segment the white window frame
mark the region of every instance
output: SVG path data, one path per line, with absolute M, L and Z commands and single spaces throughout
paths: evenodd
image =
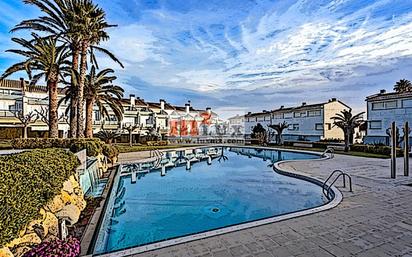
M 308 117 L 316 117 L 321 116 L 321 110 L 309 110 L 308 113 Z
M 369 121 L 368 124 L 368 128 L 372 130 L 381 130 L 382 128 L 382 121 L 380 120 L 371 120 L 373 121 Z M 371 125 L 375 123 L 379 123 L 380 124 L 379 128 L 378 126 L 373 126 Z
M 315 126 L 315 130 L 319 131 L 323 131 L 324 129 L 324 124 L 322 123 L 316 123 Z

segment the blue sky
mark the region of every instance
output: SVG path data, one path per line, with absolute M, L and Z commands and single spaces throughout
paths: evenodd
M 119 82 L 128 93 L 132 92 L 145 99 L 156 101 L 162 97 L 175 104 L 183 104 L 189 99 L 197 107 L 210 106 L 215 109 L 255 111 L 299 104 L 304 101 L 310 103 L 321 102 L 333 97 L 341 99 L 358 110 L 363 110 L 365 97 L 383 88 L 391 91 L 393 83 L 402 78 L 412 79 L 412 1 L 402 0 L 205 0 L 113 0 L 109 1 L 95 0 L 107 10 L 109 21 L 119 26 L 111 30 L 111 40 L 104 45 L 118 55 L 127 67 L 122 70 L 105 58 L 100 58 L 101 67 L 115 67 L 118 73 Z M 8 31 L 21 19 L 34 17 L 38 14 L 36 10 L 23 4 L 18 0 L 1 0 L 0 5 L 0 73 L 17 58 L 3 51 L 13 46 Z

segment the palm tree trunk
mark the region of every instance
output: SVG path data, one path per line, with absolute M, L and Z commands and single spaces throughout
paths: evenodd
M 84 138 L 84 108 L 85 104 L 84 97 L 84 85 L 87 69 L 87 56 L 88 44 L 87 42 L 83 42 L 82 44 L 80 64 L 80 75 L 78 93 L 78 105 L 77 109 L 78 113 L 77 133 L 77 137 L 82 138 Z
M 130 130 L 129 133 L 129 145 L 131 148 L 132 144 L 132 132 L 134 131 Z
M 76 138 L 77 136 L 77 119 L 78 121 L 77 113 L 78 101 L 77 96 L 73 96 L 71 100 L 70 119 L 70 137 L 72 138 Z M 78 69 L 79 63 L 79 55 L 80 51 L 78 47 L 74 46 L 72 50 L 73 51 L 72 62 L 72 69 L 77 71 Z M 71 80 L 71 87 L 76 87 L 79 85 L 75 85 L 74 80 L 75 80 L 74 76 L 75 76 L 73 73 Z
M 344 151 L 347 152 L 349 151 L 349 142 L 350 130 L 349 132 L 346 128 L 344 135 L 345 139 L 345 146 Z
M 47 84 L 49 92 L 49 137 L 52 138 L 58 138 L 58 95 L 57 80 L 53 79 L 48 79 Z
M 93 112 L 94 100 L 92 99 L 87 99 L 86 102 L 86 137 L 89 138 L 93 138 Z

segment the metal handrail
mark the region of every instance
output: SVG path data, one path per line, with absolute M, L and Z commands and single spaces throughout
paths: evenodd
M 334 158 L 334 149 L 331 147 L 327 147 L 324 152 L 323 152 L 321 156 L 324 157 L 325 157 L 328 152 L 330 155 L 330 159 Z
M 330 197 L 330 190 L 331 188 L 338 179 L 342 176 L 343 180 L 343 187 L 346 188 L 346 179 L 344 178 L 348 178 L 349 186 L 349 192 L 352 192 L 352 180 L 351 176 L 347 173 L 346 173 L 341 170 L 334 170 L 325 181 L 322 185 L 322 191 L 325 196 L 329 199 Z M 327 183 L 333 176 L 333 175 L 337 173 L 339 173 L 339 175 L 334 179 L 332 183 L 328 186 Z M 326 185 L 326 189 L 325 187 Z

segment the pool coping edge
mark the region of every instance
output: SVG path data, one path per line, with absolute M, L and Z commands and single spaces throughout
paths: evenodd
M 142 246 L 134 247 L 109 253 L 99 254 L 90 254 L 85 256 L 114 257 L 119 257 L 142 253 L 176 245 L 186 243 L 211 237 L 225 234 L 242 230 L 265 225 L 312 214 L 328 210 L 337 206 L 343 199 L 342 193 L 334 186 L 330 187 L 335 197 L 329 202 L 323 205 L 316 207 L 304 210 L 269 218 L 249 222 L 209 231 L 177 238 L 163 241 Z M 291 162 L 314 161 L 323 161 L 331 158 L 322 155 L 322 153 L 302 150 L 293 150 L 268 147 L 247 146 L 229 145 L 223 145 L 226 147 L 232 147 L 255 148 L 267 150 L 278 150 L 282 151 L 306 153 L 317 155 L 322 157 L 320 159 L 302 160 L 287 160 L 274 163 L 274 172 L 287 176 L 308 181 L 316 184 L 322 186 L 323 182 L 320 179 L 311 177 L 307 175 L 287 171 L 282 169 L 279 165 Z M 208 147 L 216 147 L 221 145 L 214 145 Z

